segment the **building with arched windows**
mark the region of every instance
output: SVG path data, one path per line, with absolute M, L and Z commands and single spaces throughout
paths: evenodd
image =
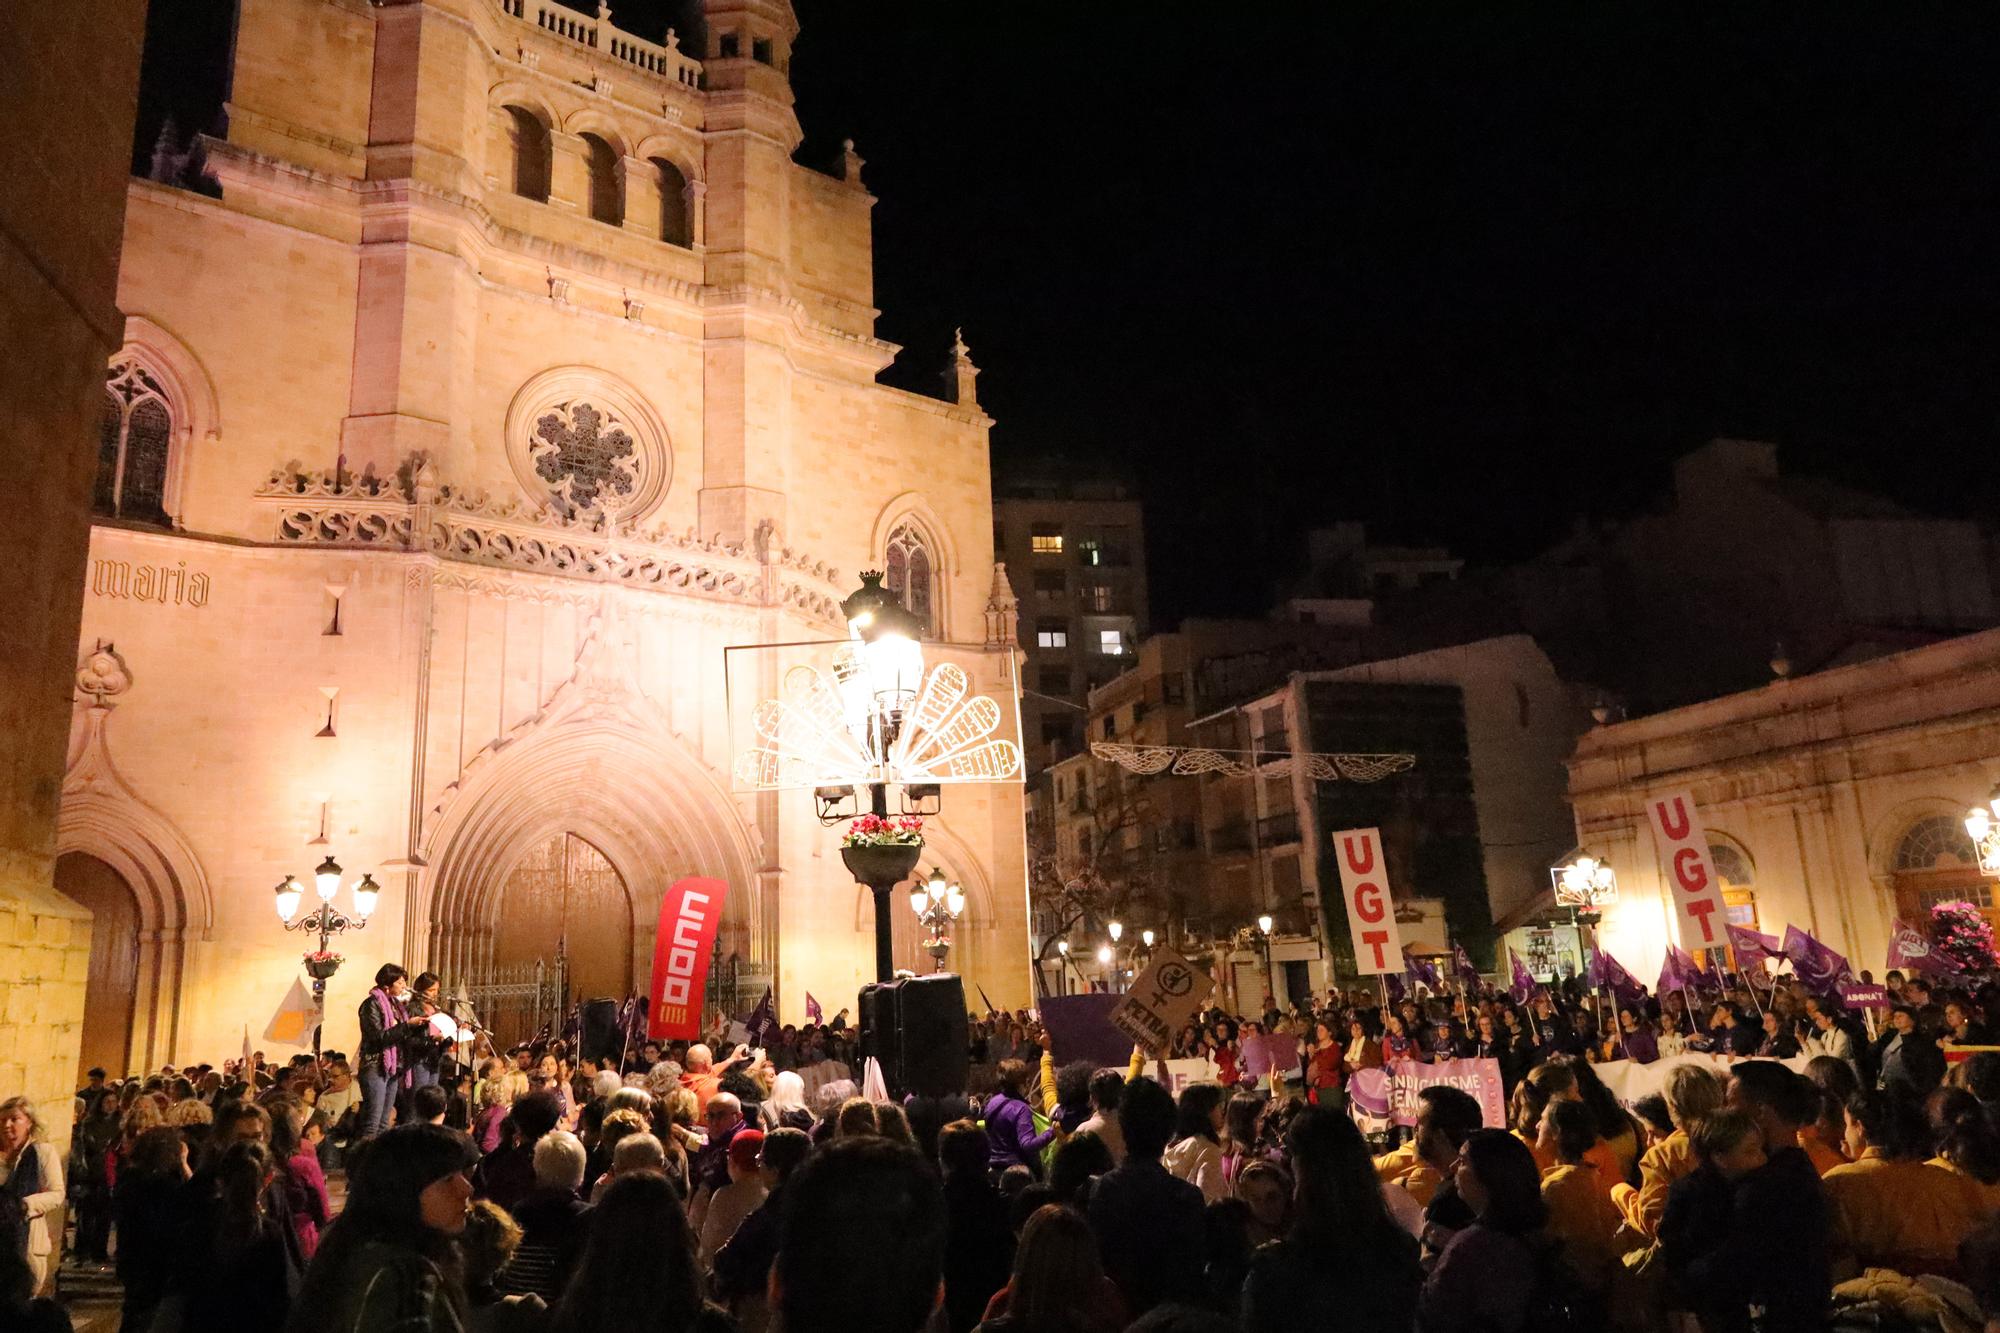
M 259 1033 L 298 971 L 301 937 L 280 930 L 272 887 L 330 854 L 386 891 L 331 986 L 328 1045 L 351 1046 L 355 1008 L 378 962 L 392 959 L 526 1012 L 552 976 L 570 1000 L 644 989 L 662 894 L 680 876 L 713 875 L 728 884 L 715 979 L 738 1004 L 773 985 L 783 1018 L 802 1019 L 807 991 L 833 1013 L 873 974 L 870 910 L 804 792 L 749 794 L 734 787 L 724 648 L 839 638 L 838 601 L 874 568 L 991 695 L 1015 690 L 1012 601 L 994 563 L 987 428 L 963 342 L 950 352 L 955 392 L 941 401 L 877 383 L 900 349 L 875 337 L 869 196 L 851 145 L 827 171 L 801 166 L 787 70 L 797 26 L 787 0 L 702 0 L 691 32 L 654 43 L 550 0 L 244 0 L 232 44 L 226 130 L 199 143 L 203 189 L 132 181 L 118 294 L 125 344 L 107 362 L 93 534 L 57 882 L 96 913 L 85 1061 L 126 1068 L 222 1057 Z M 949 788 L 924 857 L 966 887 L 951 963 L 1000 1005 L 1027 1001 L 1021 790 L 1006 784 Z M 907 923 L 898 930 L 903 965 L 929 970 Z
M 1986 802 L 2000 777 L 2000 631 L 1986 631 L 1632 720 L 1599 726 L 1584 735 L 1569 762 L 1569 790 L 1580 846 L 1614 864 L 1621 893 L 1599 931 L 1608 949 L 1643 979 L 1655 977 L 1674 929 L 1644 808 L 1648 798 L 1678 790 L 1691 790 L 1701 812 L 1730 920 L 1776 936 L 1795 924 L 1879 977 L 1895 919 L 1922 926 L 1936 902 L 1966 899 L 1994 917 L 1993 890 L 1963 823 L 1968 808 Z

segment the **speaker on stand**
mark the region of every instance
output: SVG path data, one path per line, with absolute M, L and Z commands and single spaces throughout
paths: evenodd
M 940 1096 L 964 1091 L 969 1071 L 969 1026 L 962 981 L 956 974 L 940 973 L 869 984 L 860 991 L 858 1010 L 862 1027 L 862 1056 L 876 1056 L 893 1095 Z

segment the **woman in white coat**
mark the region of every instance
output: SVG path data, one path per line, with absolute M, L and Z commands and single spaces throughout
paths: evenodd
M 1184 1088 L 1177 1109 L 1176 1138 L 1163 1155 L 1162 1162 L 1170 1174 L 1201 1189 L 1205 1203 L 1213 1203 L 1232 1195 L 1219 1137 L 1224 1123 L 1226 1090 L 1212 1082 L 1195 1082 Z
M 0 1101 L 0 1197 L 0 1205 L 19 1209 L 17 1216 L 25 1219 L 26 1258 L 35 1276 L 35 1296 L 47 1295 L 52 1291 L 64 1221 L 65 1186 L 60 1153 L 45 1140 L 44 1130 L 32 1102 L 19 1096 Z

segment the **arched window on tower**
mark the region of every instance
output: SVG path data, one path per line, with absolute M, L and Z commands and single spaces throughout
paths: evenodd
M 511 166 L 510 190 L 513 194 L 544 203 L 549 199 L 552 155 L 549 130 L 537 116 L 519 107 L 509 106 L 506 110 L 508 117 L 508 147 Z
M 692 243 L 692 229 L 686 177 L 673 163 L 655 157 L 651 162 L 657 171 L 660 203 L 659 235 L 661 240 L 677 246 L 690 247 Z
M 170 521 L 164 504 L 173 430 L 173 413 L 161 385 L 135 362 L 127 361 L 112 366 L 108 373 L 100 434 L 100 451 L 93 501 L 96 513 L 165 526 Z
M 581 136 L 585 147 L 589 182 L 589 212 L 593 220 L 621 227 L 624 220 L 624 193 L 620 170 L 620 155 L 609 143 L 597 135 L 586 133 Z
M 922 530 L 910 523 L 903 523 L 891 531 L 885 554 L 885 586 L 908 609 L 923 621 L 927 634 L 935 636 L 939 629 L 936 608 L 936 562 L 932 544 Z

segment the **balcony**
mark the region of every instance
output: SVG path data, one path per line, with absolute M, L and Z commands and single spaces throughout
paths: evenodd
M 1262 818 L 1258 822 L 1258 841 L 1260 846 L 1266 849 L 1293 844 L 1300 842 L 1300 828 L 1297 814 L 1292 810 Z
M 1248 853 L 1252 845 L 1248 822 L 1238 820 L 1214 827 L 1208 831 L 1208 848 L 1211 853 Z

